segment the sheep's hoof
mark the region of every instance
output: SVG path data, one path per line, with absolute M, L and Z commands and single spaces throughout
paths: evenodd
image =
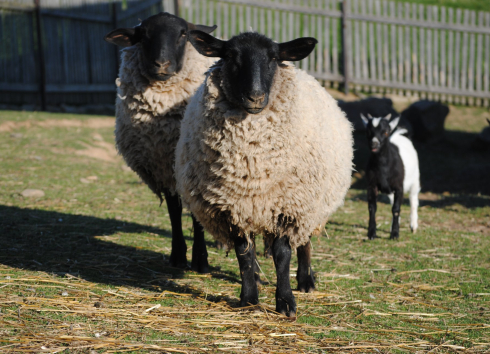
M 254 296 L 250 297 L 247 297 L 240 300 L 240 307 L 248 307 L 256 305 L 259 303 L 258 296 Z
M 194 262 L 194 258 L 192 261 L 191 268 L 193 271 L 203 274 L 209 273 L 209 265 L 207 259 L 195 261 Z
M 296 318 L 296 303 L 293 295 L 291 292 L 291 294 L 292 295 L 288 296 L 288 299 L 282 298 L 276 298 L 276 312 L 277 312 L 287 317 L 294 318 Z
M 374 239 L 379 238 L 376 233 L 376 228 L 374 227 L 369 227 L 368 230 L 368 235 L 367 235 L 369 240 L 373 240 Z
M 170 267 L 183 269 L 187 269 L 188 268 L 188 264 L 186 258 L 182 259 L 177 259 L 177 257 L 173 257 L 171 254 L 169 262 Z
M 390 236 L 390 240 L 398 240 L 399 238 L 399 233 L 397 232 L 392 232 Z
M 309 276 L 305 278 L 307 279 L 302 279 L 298 280 L 298 291 L 302 292 L 303 293 L 312 293 L 315 289 L 314 280 L 313 276 Z

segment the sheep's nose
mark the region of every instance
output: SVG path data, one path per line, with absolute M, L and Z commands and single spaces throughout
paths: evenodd
M 247 95 L 247 99 L 254 103 L 263 103 L 265 99 L 265 93 L 249 93 L 251 94 Z
M 170 61 L 166 61 L 162 63 L 157 61 L 154 61 L 154 66 L 160 69 L 166 69 L 169 65 L 170 67 Z

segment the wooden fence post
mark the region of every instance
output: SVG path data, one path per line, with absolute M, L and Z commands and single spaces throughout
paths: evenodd
M 348 64 L 350 52 L 350 47 L 351 43 L 350 38 L 350 29 L 347 22 L 348 21 L 347 14 L 350 4 L 350 0 L 342 0 L 341 7 L 342 18 L 341 19 L 342 23 L 341 26 L 342 48 L 343 69 L 344 83 L 344 93 L 347 95 L 349 92 L 349 69 Z
M 117 9 L 117 0 L 113 0 L 112 5 L 112 24 L 113 30 L 117 28 L 118 28 Z M 118 77 L 119 69 L 119 48 L 118 46 L 114 46 L 114 60 L 116 71 L 116 77 Z
M 38 62 L 40 75 L 39 90 L 41 101 L 41 107 L 42 111 L 46 111 L 47 102 L 46 95 L 46 81 L 45 60 L 44 53 L 42 36 L 41 27 L 41 17 L 40 0 L 34 0 L 35 9 L 36 25 L 37 39 L 36 37 L 38 48 Z
M 174 0 L 174 15 L 179 16 L 179 12 L 180 13 L 179 11 L 180 10 L 179 6 L 180 8 L 179 4 L 179 0 Z

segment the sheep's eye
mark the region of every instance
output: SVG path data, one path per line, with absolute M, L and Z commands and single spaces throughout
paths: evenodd
M 387 136 L 389 135 L 389 132 L 386 131 L 384 135 Z

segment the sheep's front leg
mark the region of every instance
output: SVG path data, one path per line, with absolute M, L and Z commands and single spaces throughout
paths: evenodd
M 244 307 L 258 304 L 258 290 L 255 275 L 256 264 L 254 264 L 255 260 L 255 249 L 252 243 L 249 243 L 245 237 L 237 237 L 234 238 L 235 250 L 239 265 L 242 284 L 240 299 L 240 307 Z
M 272 253 L 277 275 L 276 300 L 276 310 L 277 312 L 290 317 L 296 317 L 296 302 L 290 286 L 290 269 L 291 249 L 287 236 L 276 237 L 272 245 Z
M 377 208 L 377 199 L 378 191 L 377 187 L 373 187 L 369 186 L 368 189 L 368 204 L 369 216 L 368 237 L 369 239 L 373 239 L 377 238 L 376 231 L 376 223 L 375 216 Z
M 195 219 L 194 215 L 192 215 L 194 235 L 191 268 L 195 271 L 201 273 L 209 273 L 208 255 L 204 235 L 204 230 L 201 224 Z
M 172 230 L 172 248 L 170 258 L 170 264 L 172 267 L 183 268 L 187 268 L 187 264 L 186 253 L 187 249 L 185 240 L 183 235 L 182 228 L 181 217 L 182 219 L 182 207 L 178 194 L 172 195 L 169 190 L 165 189 L 164 193 L 170 218 Z
M 395 191 L 395 193 L 394 202 L 392 208 L 392 215 L 393 215 L 391 232 L 390 237 L 390 239 L 398 239 L 399 237 L 399 228 L 400 214 L 401 206 L 403 199 L 403 189 L 399 189 Z
M 299 291 L 309 293 L 314 291 L 315 287 L 315 280 L 313 271 L 311 267 L 311 242 L 309 241 L 306 245 L 297 247 L 298 265 L 297 273 L 298 289 Z

